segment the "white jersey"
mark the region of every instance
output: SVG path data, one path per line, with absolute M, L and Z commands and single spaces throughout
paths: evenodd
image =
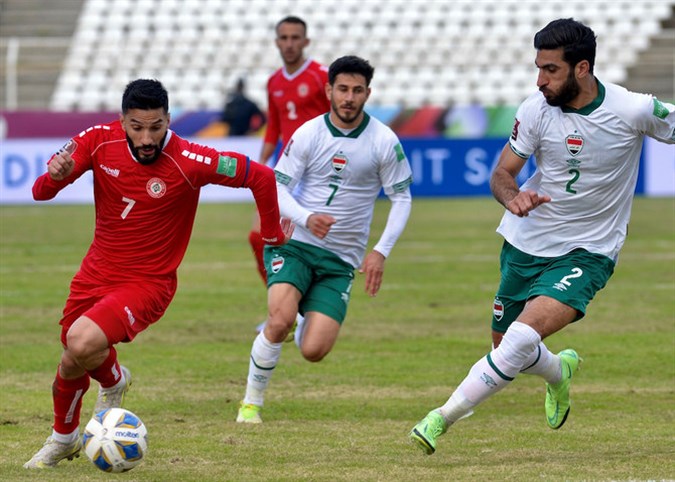
M 375 201 L 381 190 L 388 196 L 408 191 L 412 180 L 412 172 L 399 140 L 391 129 L 366 113 L 362 122 L 357 128 L 346 134 L 333 125 L 326 114 L 308 121 L 295 131 L 275 168 L 278 190 L 285 189 L 293 193 L 293 197 L 302 208 L 302 212 L 291 212 L 288 206 L 280 202 L 281 215 L 292 219 L 296 224 L 292 239 L 329 250 L 354 267 L 361 266 L 368 240 Z M 315 236 L 305 226 L 310 213 L 330 214 L 337 220 L 323 240 Z
M 666 143 L 675 143 L 675 106 L 663 103 L 650 95 L 634 93 L 614 84 L 602 84 L 598 82 L 598 96 L 591 104 L 579 110 L 549 106 L 540 92 L 532 95 L 520 105 L 510 140 L 511 149 L 524 160 L 534 154 L 537 169 L 521 188 L 532 190 L 551 197 L 552 201 L 541 205 L 522 218 L 506 212 L 497 231 L 510 243 L 522 251 L 535 256 L 550 257 L 563 255 L 577 248 L 608 256 L 615 261 L 625 240 L 638 173 L 638 167 L 645 134 Z

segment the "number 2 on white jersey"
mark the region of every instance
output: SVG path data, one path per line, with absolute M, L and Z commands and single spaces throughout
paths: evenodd
M 127 205 L 121 214 L 121 219 L 126 219 L 126 218 L 131 210 L 135 204 L 136 201 L 132 199 L 125 197 L 121 198 Z

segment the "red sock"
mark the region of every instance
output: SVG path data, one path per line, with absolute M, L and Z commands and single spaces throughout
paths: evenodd
M 70 434 L 79 426 L 82 401 L 83 397 L 90 385 L 90 377 L 86 374 L 79 378 L 75 379 L 62 379 L 58 368 L 57 373 L 52 387 L 54 408 L 54 423 L 53 427 L 56 432 L 62 434 Z
M 267 279 L 266 275 L 266 271 L 263 258 L 263 251 L 265 244 L 262 238 L 261 233 L 257 231 L 251 230 L 249 234 L 249 242 L 251 246 L 257 263 L 257 267 L 260 275 L 265 284 Z
M 88 374 L 94 379 L 99 382 L 103 388 L 108 388 L 114 386 L 121 380 L 122 374 L 120 366 L 117 359 L 117 354 L 115 349 L 112 345 L 109 349 L 109 354 L 102 364 L 100 366 L 93 370 L 88 371 Z

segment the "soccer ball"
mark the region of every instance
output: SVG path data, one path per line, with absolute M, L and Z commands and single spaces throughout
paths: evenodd
M 83 447 L 87 456 L 97 468 L 103 471 L 116 473 L 128 471 L 139 464 L 148 451 L 147 430 L 141 419 L 130 411 L 120 408 L 111 408 L 95 414 L 86 426 L 83 436 Z

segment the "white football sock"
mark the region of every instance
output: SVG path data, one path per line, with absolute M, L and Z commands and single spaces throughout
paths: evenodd
M 54 429 L 52 433 L 52 438 L 56 441 L 60 443 L 67 444 L 72 444 L 78 439 L 79 435 L 79 427 L 69 434 L 63 434 L 56 432 Z
M 536 331 L 524 323 L 515 321 L 511 325 L 505 334 L 500 345 L 473 365 L 467 376 L 457 388 L 446 404 L 439 409 L 448 422 L 452 423 L 465 416 L 469 415 L 473 406 L 477 405 L 506 386 L 513 380 L 528 358 L 536 349 L 541 339 Z
M 266 339 L 263 332 L 260 332 L 253 343 L 249 365 L 249 370 L 246 391 L 243 403 L 263 406 L 264 393 L 269 383 L 273 371 L 280 357 L 283 343 L 273 343 Z
M 541 376 L 549 383 L 556 383 L 560 381 L 562 374 L 562 368 L 560 358 L 548 350 L 544 343 L 540 342 L 537 348 L 526 361 L 520 372 L 526 374 Z

